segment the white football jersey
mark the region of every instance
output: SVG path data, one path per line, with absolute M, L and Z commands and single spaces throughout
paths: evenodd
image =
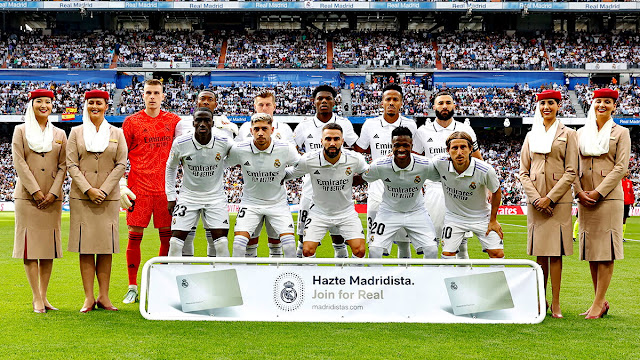
M 363 149 L 370 148 L 371 152 L 372 161 L 382 157 L 384 157 L 392 153 L 391 138 L 391 134 L 394 129 L 400 126 L 408 127 L 411 132 L 415 136 L 417 129 L 416 123 L 412 120 L 402 116 L 393 123 L 388 123 L 384 118 L 382 114 L 380 116 L 366 120 L 362 126 L 360 136 L 356 142 L 356 145 Z
M 272 139 L 277 140 L 294 143 L 293 138 L 293 132 L 288 124 L 278 121 L 274 117 L 273 124 L 274 130 L 272 134 Z M 235 140 L 239 142 L 243 141 L 254 138 L 253 137 L 250 131 L 251 127 L 251 121 L 247 121 L 241 125 L 239 131 L 238 135 Z
M 313 191 L 311 207 L 316 210 L 329 217 L 334 217 L 346 213 L 354 211 L 354 204 L 352 196 L 352 192 L 353 176 L 358 173 L 363 173 L 367 171 L 368 165 L 362 155 L 354 151 L 342 149 L 340 157 L 336 164 L 332 164 L 326 160 L 322 150 L 304 154 L 297 163 L 293 169 L 288 169 L 288 176 L 299 177 L 306 174 L 310 174 L 310 180 Z
M 469 125 L 454 120 L 447 127 L 443 127 L 435 121 L 424 125 L 419 128 L 413 142 L 413 151 L 420 154 L 423 153 L 426 158 L 432 158 L 440 155 L 447 154 L 446 143 L 447 138 L 454 132 L 459 131 L 468 133 L 471 137 L 473 142 L 472 147 L 473 145 L 472 153 L 479 149 L 475 132 Z
M 300 156 L 294 145 L 286 142 L 273 140 L 268 148 L 264 150 L 259 150 L 251 139 L 233 145 L 225 162 L 230 166 L 241 165 L 244 184 L 243 188 L 242 203 L 253 205 L 271 205 L 282 202 L 286 202 L 286 191 L 283 182 L 286 166 L 292 166 L 299 160 Z
M 363 174 L 363 178 L 368 182 L 380 180 L 383 185 L 382 201 L 380 205 L 380 209 L 388 209 L 397 212 L 410 212 L 424 208 L 424 200 L 422 194 L 422 190 L 425 180 L 439 181 L 439 174 L 432 163 L 429 160 L 422 156 L 411 154 L 411 160 L 409 165 L 405 168 L 399 168 L 395 163 L 392 157 L 384 157 L 373 161 L 370 166 L 369 171 Z
M 500 182 L 493 167 L 484 161 L 471 157 L 471 161 L 469 166 L 463 173 L 458 174 L 448 156 L 441 156 L 431 160 L 439 174 L 440 180 L 444 191 L 446 211 L 445 218 L 451 218 L 455 221 L 466 222 L 473 222 L 486 221 L 490 215 L 491 207 L 487 199 L 487 189 L 492 193 L 496 192 L 500 186 Z
M 176 178 L 179 164 L 182 164 L 183 172 L 183 179 L 179 194 L 181 202 L 197 204 L 206 204 L 215 201 L 227 201 L 223 185 L 224 161 L 231 147 L 232 141 L 217 130 L 212 128 L 213 134 L 211 141 L 204 145 L 198 143 L 193 134 L 182 135 L 174 140 L 166 165 L 165 178 L 165 190 L 168 202 L 177 200 L 176 185 Z
M 339 116 L 334 113 L 329 121 L 325 123 L 321 121 L 315 116 L 306 118 L 300 123 L 296 127 L 293 134 L 294 140 L 299 149 L 304 149 L 308 153 L 323 149 L 321 141 L 322 133 L 322 129 L 326 124 L 334 122 L 340 125 L 343 130 L 344 145 L 351 146 L 357 141 L 358 137 L 355 132 L 351 123 L 348 119 Z M 306 176 L 302 186 L 302 196 L 312 197 L 312 188 Z

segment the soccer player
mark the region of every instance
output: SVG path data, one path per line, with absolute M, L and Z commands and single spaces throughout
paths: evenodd
M 363 178 L 370 183 L 374 181 L 380 181 L 383 185 L 383 191 L 382 198 L 377 215 L 370 223 L 369 244 L 369 258 L 381 258 L 384 251 L 392 245 L 392 239 L 401 229 L 405 230 L 418 253 L 423 253 L 423 258 L 436 259 L 438 250 L 438 242 L 433 224 L 424 206 L 424 201 L 422 197 L 422 188 L 425 180 L 429 179 L 433 181 L 439 180 L 439 175 L 429 160 L 421 156 L 412 154 L 412 132 L 408 127 L 400 126 L 392 130 L 391 139 L 393 157 L 380 157 L 372 162 L 369 171 L 363 174 Z
M 287 170 L 287 177 L 299 177 L 309 173 L 313 192 L 308 215 L 304 224 L 304 232 L 303 257 L 315 257 L 316 250 L 327 231 L 334 229 L 343 236 L 347 244 L 351 247 L 353 257 L 363 258 L 365 254 L 365 248 L 364 231 L 352 199 L 352 186 L 354 174 L 368 171 L 368 165 L 362 155 L 354 151 L 342 149 L 343 141 L 343 129 L 338 123 L 327 123 L 322 130 L 322 149 L 306 153 L 302 156 L 293 169 Z
M 188 134 L 177 137 L 174 141 L 166 165 L 166 190 L 169 214 L 173 214 L 172 229 L 172 235 L 169 252 L 169 256 L 183 256 L 184 242 L 192 228 L 202 215 L 204 229 L 211 234 L 208 238 L 208 254 L 225 257 L 229 256 L 227 235 L 229 227 L 227 201 L 224 191 L 223 181 L 224 171 L 224 159 L 231 148 L 232 140 L 228 139 L 221 131 L 213 128 L 213 113 L 209 108 L 201 107 L 196 110 L 193 116 L 193 125 L 196 130 L 194 134 Z M 176 178 L 179 164 L 182 164 L 183 174 L 183 180 L 179 196 L 176 195 Z
M 446 210 L 442 235 L 443 244 L 442 251 L 442 259 L 455 259 L 457 250 L 464 237 L 465 232 L 471 231 L 477 236 L 490 258 L 504 258 L 503 243 L 503 233 L 500 225 L 497 220 L 497 213 L 500 205 L 501 197 L 500 182 L 492 166 L 471 156 L 474 141 L 468 133 L 456 131 L 449 136 L 446 141 L 448 155 L 436 157 L 432 161 L 439 174 L 444 190 Z M 490 208 L 487 200 L 487 190 L 492 193 Z
M 143 231 L 148 225 L 153 214 L 154 227 L 159 229 L 160 245 L 159 256 L 167 256 L 171 234 L 171 216 L 167 211 L 167 200 L 165 192 L 165 167 L 174 137 L 176 127 L 180 119 L 177 115 L 160 109 L 165 96 L 162 83 L 154 79 L 145 81 L 143 97 L 145 104 L 144 109 L 126 118 L 122 126 L 129 151 L 128 156 L 130 167 L 128 181 L 123 178 L 120 184 L 122 208 L 127 209 L 127 223 L 129 232 L 127 249 L 126 253 L 129 283 L 129 289 L 123 301 L 125 303 L 133 303 L 138 299 L 137 278 L 138 270 L 141 260 L 140 246 L 143 236 Z
M 254 113 L 266 113 L 273 117 L 273 133 L 272 137 L 278 140 L 294 143 L 293 138 L 293 132 L 288 124 L 277 120 L 274 116 L 276 107 L 275 102 L 275 95 L 269 91 L 263 91 L 255 96 L 253 101 Z M 236 140 L 236 142 L 247 140 L 247 139 L 252 137 L 251 130 L 252 126 L 251 121 L 247 121 L 240 126 Z
M 296 126 L 294 133 L 294 140 L 300 151 L 304 148 L 305 152 L 313 152 L 323 149 L 322 140 L 323 137 L 322 130 L 324 126 L 330 123 L 335 123 L 341 126 L 342 132 L 342 143 L 352 146 L 358 138 L 350 121 L 333 113 L 337 94 L 334 88 L 328 85 L 322 85 L 315 88 L 312 94 L 316 111 L 316 115 L 312 118 L 308 118 Z M 297 257 L 303 257 L 304 228 L 307 221 L 313 195 L 313 188 L 309 180 L 309 177 L 305 177 L 303 182 L 302 195 L 300 201 L 297 230 L 299 237 L 299 243 Z M 344 258 L 348 257 L 348 252 L 344 243 L 344 238 L 333 230 L 331 230 L 334 249 L 335 258 Z
M 381 107 L 383 111 L 382 115 L 366 120 L 362 127 L 360 135 L 353 149 L 362 153 L 370 153 L 372 158 L 372 162 L 380 158 L 385 157 L 391 153 L 392 149 L 391 139 L 393 130 L 401 126 L 408 128 L 412 135 L 417 131 L 416 122 L 401 115 L 403 100 L 403 92 L 401 86 L 394 84 L 390 84 L 384 88 L 382 94 Z M 383 182 L 379 180 L 369 183 L 367 202 L 367 238 L 370 242 L 373 235 L 371 227 L 378 211 L 383 194 Z M 410 245 L 404 233 L 401 231 L 395 239 L 398 246 L 398 258 L 410 258 L 411 254 Z M 387 255 L 390 249 L 386 249 Z
M 217 97 L 213 90 L 209 89 L 205 89 L 200 91 L 197 97 L 197 108 L 209 108 L 214 115 L 217 108 Z M 214 128 L 221 130 L 227 138 L 232 139 L 238 132 L 237 125 L 231 122 L 224 115 L 214 116 L 213 115 L 214 124 Z M 193 243 L 196 233 L 196 225 L 195 223 L 186 239 L 184 239 L 183 256 L 194 256 L 194 251 Z M 193 121 L 191 118 L 185 118 L 179 122 L 176 128 L 176 137 L 194 132 Z M 208 256 L 216 256 L 214 247 L 208 246 Z M 211 244 L 214 239 L 210 237 L 211 232 L 206 232 L 207 243 Z
M 294 165 L 301 157 L 293 144 L 272 139 L 273 127 L 273 119 L 271 115 L 263 113 L 257 113 L 251 117 L 251 128 L 252 138 L 242 142 L 234 144 L 229 153 L 226 164 L 232 165 L 241 164 L 244 183 L 242 198 L 234 230 L 233 257 L 245 257 L 248 242 L 251 235 L 265 218 L 278 235 L 285 257 L 296 257 L 296 251 L 293 220 L 287 201 L 285 187 L 283 184 L 286 166 Z
M 275 106 L 275 97 L 273 93 L 268 91 L 263 91 L 255 96 L 253 103 L 255 113 L 264 113 L 270 115 L 273 119 L 273 128 L 272 139 L 288 142 L 295 144 L 293 140 L 293 132 L 288 124 L 278 121 L 274 118 Z M 246 257 L 257 257 L 258 241 L 264 223 L 267 232 L 270 257 L 283 257 L 283 252 L 279 235 L 264 217 L 262 222 L 258 225 L 249 241 L 247 246 Z M 247 140 L 252 138 L 251 127 L 251 121 L 247 121 L 240 127 L 236 142 Z
M 461 131 L 470 135 L 472 139 L 472 156 L 482 161 L 482 158 L 475 133 L 471 127 L 453 119 L 455 113 L 456 105 L 453 97 L 448 91 L 441 91 L 435 95 L 433 105 L 436 117 L 434 122 L 425 124 L 419 128 L 414 143 L 414 151 L 419 154 L 424 154 L 428 159 L 447 153 L 446 139 L 455 131 Z M 437 236 L 441 238 L 445 213 L 444 198 L 442 183 L 436 182 L 426 181 L 424 191 L 425 204 L 436 229 Z M 467 239 L 473 236 L 468 232 L 461 243 L 457 253 L 457 258 L 462 259 L 468 259 Z

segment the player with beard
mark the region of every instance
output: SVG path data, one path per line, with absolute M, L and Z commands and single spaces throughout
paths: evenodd
M 457 131 L 469 134 L 472 140 L 472 151 L 471 156 L 476 158 L 482 161 L 482 156 L 479 149 L 475 132 L 470 126 L 455 120 L 453 117 L 455 113 L 456 105 L 453 97 L 448 91 L 441 91 L 436 94 L 432 105 L 436 115 L 436 120 L 432 123 L 428 123 L 420 127 L 417 132 L 413 147 L 414 153 L 423 154 L 430 159 L 447 153 L 446 139 L 453 133 Z M 436 229 L 437 236 L 441 238 L 445 212 L 443 187 L 440 182 L 425 181 L 424 193 L 425 204 Z M 467 233 L 461 243 L 456 256 L 459 259 L 468 259 L 467 240 L 473 234 Z
M 316 110 L 316 115 L 312 118 L 308 118 L 296 126 L 294 133 L 294 140 L 299 150 L 304 149 L 308 153 L 323 149 L 322 140 L 322 128 L 328 124 L 333 123 L 340 125 L 342 132 L 342 140 L 341 144 L 345 143 L 349 146 L 353 145 L 358 138 L 351 123 L 348 119 L 336 115 L 333 111 L 337 94 L 334 88 L 328 85 L 322 85 L 313 90 L 312 96 Z M 302 258 L 303 254 L 304 231 L 307 221 L 314 190 L 309 180 L 309 177 L 305 177 L 303 184 L 300 202 L 297 229 L 299 240 L 297 256 Z M 334 249 L 334 254 L 336 258 L 344 258 L 348 257 L 348 252 L 342 234 L 332 232 L 332 238 Z
M 391 154 L 392 146 L 391 142 L 392 138 L 391 134 L 393 130 L 401 126 L 408 128 L 412 135 L 418 130 L 414 121 L 400 115 L 403 103 L 403 91 L 399 85 L 391 84 L 385 87 L 382 92 L 381 107 L 383 111 L 382 115 L 366 120 L 362 127 L 360 135 L 353 149 L 359 152 L 371 154 L 372 163 L 377 159 L 386 157 Z M 367 239 L 369 243 L 373 236 L 371 229 L 383 196 L 383 180 L 370 182 L 368 187 L 367 206 Z M 402 229 L 394 239 L 398 246 L 398 258 L 411 258 L 410 244 Z M 385 249 L 387 255 L 391 249 Z
M 303 257 L 315 257 L 316 250 L 325 234 L 332 229 L 343 236 L 347 244 L 351 247 L 353 258 L 363 258 L 365 253 L 364 231 L 358 214 L 355 210 L 352 194 L 353 179 L 355 175 L 366 172 L 369 167 L 362 155 L 354 151 L 343 149 L 343 134 L 342 127 L 335 123 L 329 123 L 322 128 L 322 149 L 304 154 L 293 168 L 287 169 L 287 178 L 299 177 L 309 173 L 313 194 L 311 198 L 308 216 L 305 220 L 303 233 L 304 237 L 303 252 Z
M 473 144 L 472 138 L 464 132 L 456 131 L 450 135 L 446 141 L 448 155 L 441 155 L 432 159 L 432 163 L 440 175 L 445 195 L 445 204 L 446 210 L 442 234 L 442 259 L 454 259 L 466 232 L 472 231 L 478 238 L 484 251 L 493 259 L 504 259 L 503 242 L 503 234 L 501 226 L 497 220 L 497 213 L 500 205 L 501 197 L 500 182 L 493 167 L 487 163 L 471 156 Z M 492 193 L 490 206 L 487 202 L 487 191 Z

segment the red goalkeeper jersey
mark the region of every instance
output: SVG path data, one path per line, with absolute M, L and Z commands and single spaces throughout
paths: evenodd
M 128 186 L 136 195 L 155 194 L 165 194 L 165 167 L 172 144 L 176 126 L 181 118 L 175 114 L 161 110 L 159 115 L 155 118 L 151 117 L 142 110 L 125 119 L 122 127 L 128 148 L 128 155 L 130 166 L 130 171 L 128 177 Z

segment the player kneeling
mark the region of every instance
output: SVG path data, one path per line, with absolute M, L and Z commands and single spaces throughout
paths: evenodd
M 231 140 L 217 130 L 213 129 L 213 114 L 209 108 L 198 108 L 193 116 L 194 133 L 180 136 L 174 140 L 166 167 L 165 191 L 167 195 L 169 212 L 173 215 L 172 224 L 172 236 L 170 243 L 169 256 L 182 256 L 184 242 L 192 228 L 202 215 L 204 229 L 212 235 L 208 239 L 208 256 L 229 257 L 227 236 L 229 225 L 227 202 L 223 186 L 224 160 L 231 147 Z M 183 180 L 178 200 L 176 193 L 176 178 L 179 164 L 183 166 Z
M 256 113 L 251 118 L 251 130 L 252 138 L 233 145 L 226 162 L 230 166 L 241 164 L 244 183 L 242 198 L 235 225 L 234 234 L 233 257 L 245 257 L 249 240 L 265 218 L 279 236 L 285 258 L 296 257 L 296 247 L 293 220 L 286 198 L 286 190 L 283 184 L 286 166 L 295 164 L 301 157 L 292 143 L 272 139 L 273 127 L 273 119 L 271 115 L 264 113 Z
M 352 195 L 353 178 L 355 174 L 367 172 L 368 166 L 363 156 L 353 151 L 342 149 L 343 141 L 343 131 L 341 126 L 336 123 L 329 123 L 322 128 L 322 150 L 306 153 L 302 156 L 293 169 L 287 169 L 287 178 L 294 177 L 300 177 L 306 174 L 310 175 L 313 192 L 309 213 L 306 220 L 304 230 L 303 257 L 315 257 L 316 250 L 327 231 L 333 230 L 342 235 L 352 250 L 353 257 L 363 258 L 365 254 L 365 248 L 364 231 L 358 214 L 355 210 Z
M 503 243 L 503 233 L 500 225 L 497 221 L 497 214 L 501 200 L 500 182 L 493 167 L 484 161 L 471 157 L 473 139 L 466 132 L 454 132 L 448 138 L 446 143 L 449 156 L 440 157 L 434 160 L 434 165 L 440 176 L 440 180 L 444 188 L 446 210 L 442 236 L 443 243 L 442 254 L 442 259 L 455 259 L 457 250 L 464 236 L 465 232 L 470 231 L 476 235 L 490 258 L 504 258 Z M 493 194 L 491 198 L 491 207 L 487 201 L 487 189 Z
M 372 235 L 369 245 L 369 258 L 382 258 L 383 252 L 392 246 L 393 238 L 403 228 L 418 253 L 422 252 L 425 259 L 437 259 L 438 244 L 434 226 L 424 205 L 422 194 L 422 187 L 426 180 L 438 181 L 439 175 L 429 160 L 421 156 L 412 154 L 412 133 L 406 126 L 393 129 L 391 136 L 392 151 L 393 157 L 387 157 L 379 158 L 372 163 L 368 172 L 362 175 L 367 182 L 382 180 L 384 188 L 379 209 L 370 229 Z

